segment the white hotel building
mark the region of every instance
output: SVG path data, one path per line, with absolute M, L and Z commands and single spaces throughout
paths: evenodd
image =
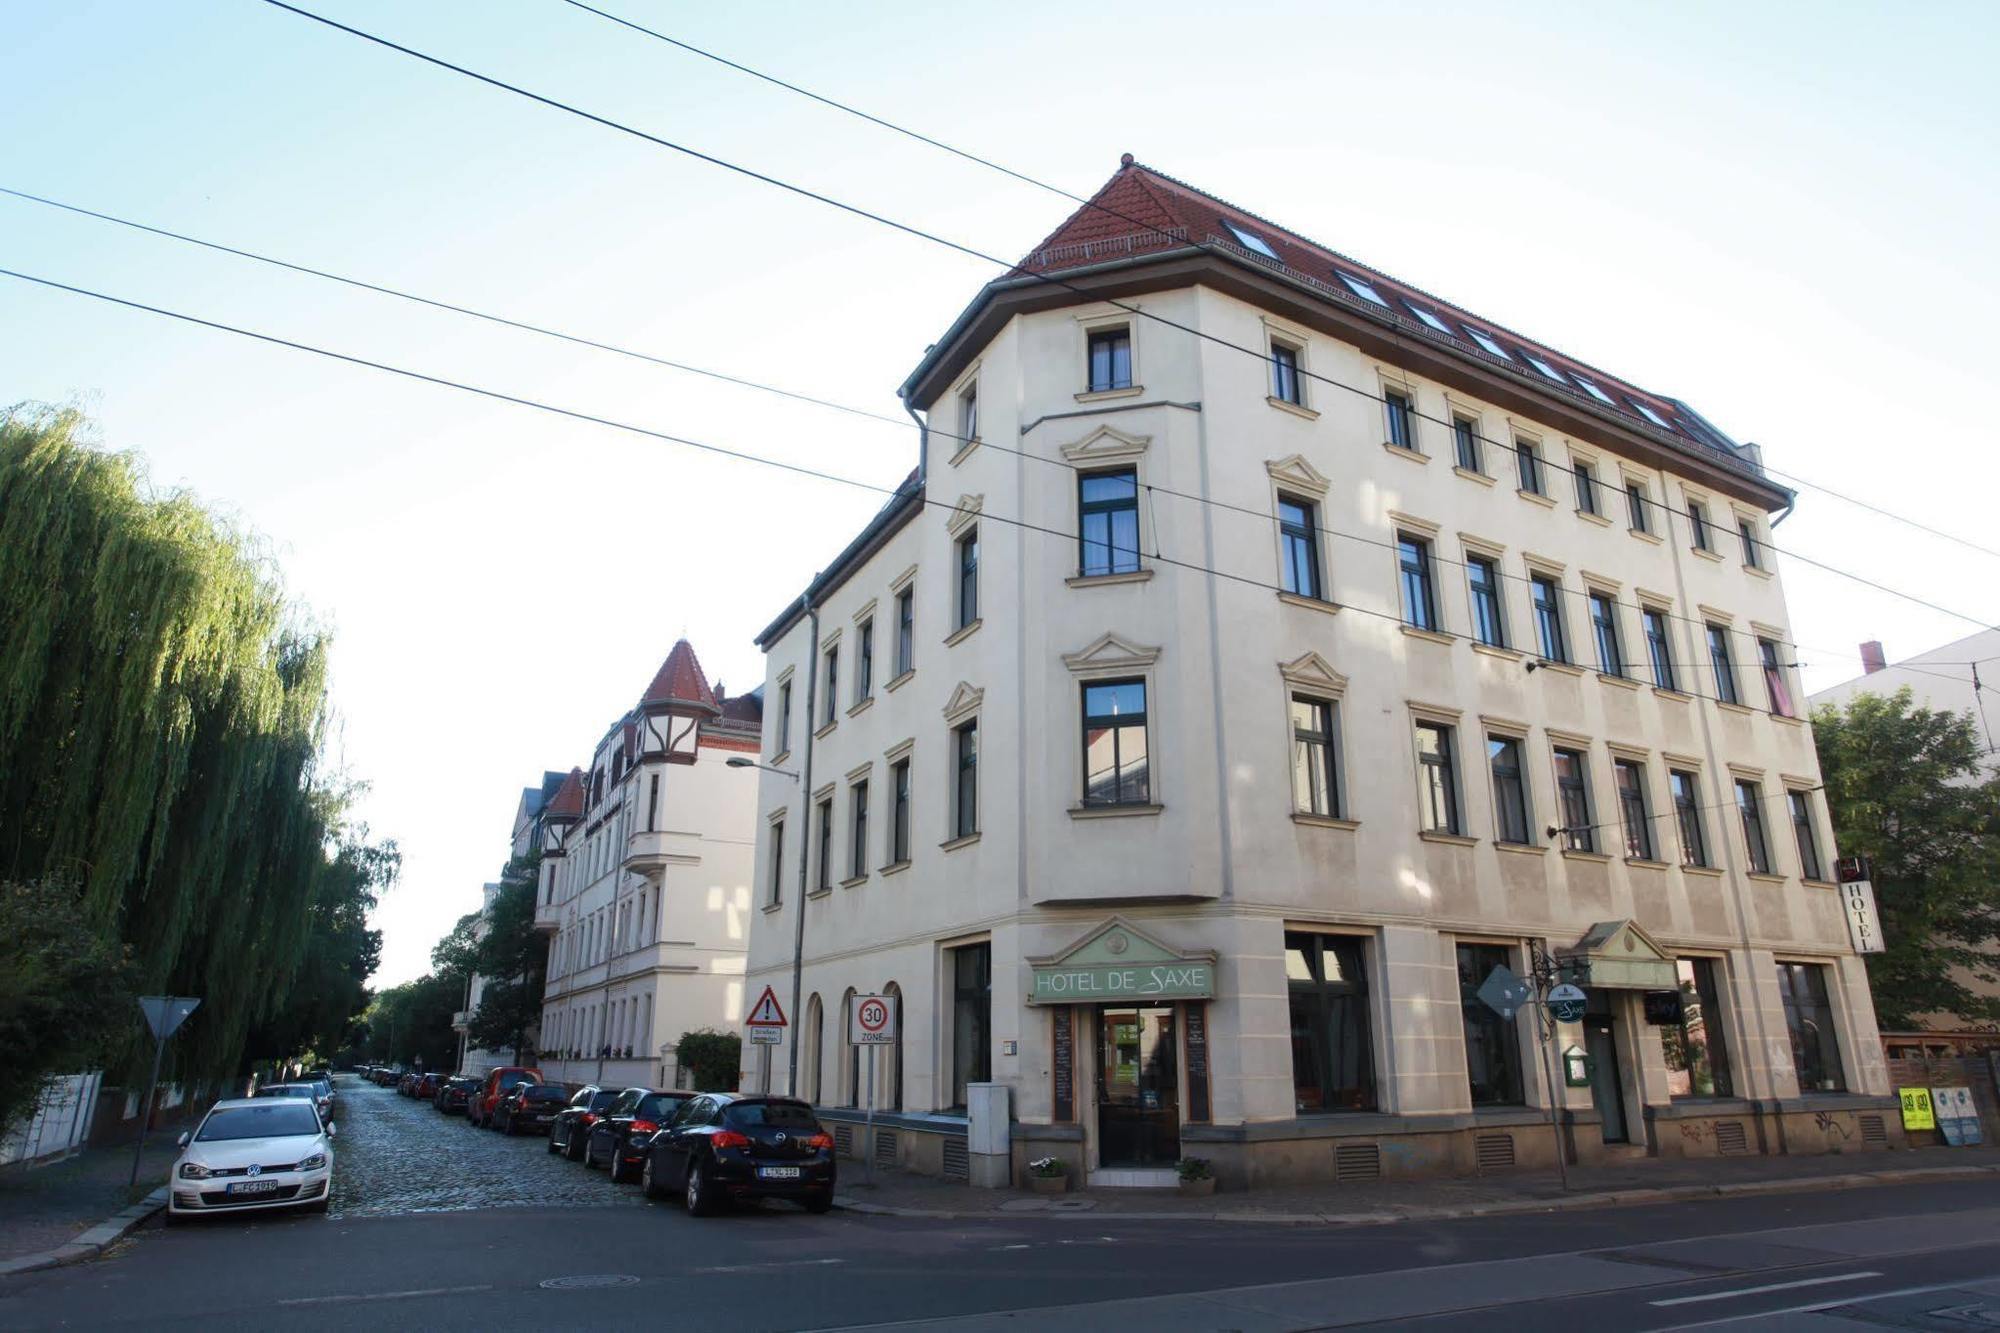
M 1898 1140 L 1863 966 L 1848 945 L 1769 532 L 1793 497 L 1695 411 L 1421 292 L 1130 160 L 1011 274 L 987 285 L 921 360 L 901 392 L 928 425 L 919 472 L 766 632 L 764 759 L 762 786 L 749 985 L 789 997 L 796 912 L 805 916 L 798 1089 L 876 1160 L 956 1174 L 964 1162 L 968 1084 L 997 1081 L 1011 1092 L 1014 1165 L 1051 1153 L 1101 1181 L 1160 1182 L 1180 1155 L 1210 1158 L 1226 1185 L 1490 1169 L 1552 1161 L 1551 1098 L 1572 1158 L 1857 1150 Z M 1497 963 L 1526 973 L 1533 946 L 1588 968 L 1589 1012 L 1557 1033 L 1562 1060 L 1548 1077 L 1530 1016 L 1505 1021 L 1473 995 Z M 859 1058 L 845 1037 L 851 995 L 896 995 L 903 1040 L 879 1071 L 877 1142 L 858 1143 Z

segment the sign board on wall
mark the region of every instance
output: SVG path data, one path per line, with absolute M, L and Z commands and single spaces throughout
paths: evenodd
M 1029 958 L 1033 986 L 1027 998 L 1030 1004 L 1084 1004 L 1152 1002 L 1214 998 L 1216 986 L 1216 957 L 1212 951 L 1182 952 L 1158 940 L 1119 918 L 1113 918 L 1060 954 L 1047 958 Z
M 1852 946 L 1857 953 L 1882 952 L 1885 948 L 1881 935 L 1872 883 L 1866 879 L 1840 883 L 1839 888 L 1846 917 Z
M 856 995 L 850 1010 L 849 1042 L 858 1046 L 891 1045 L 897 1040 L 896 1006 L 892 996 L 876 994 Z
M 1930 1090 L 1938 1128 L 1947 1143 L 1954 1146 L 1976 1145 L 1983 1142 L 1983 1134 L 1971 1089 L 1965 1086 L 1936 1087 Z
M 1906 1131 L 1931 1130 L 1937 1127 L 1930 1090 L 1922 1088 L 1903 1088 L 1898 1090 L 1903 1125 Z

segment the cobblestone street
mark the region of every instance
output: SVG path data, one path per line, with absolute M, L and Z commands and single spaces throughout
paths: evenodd
M 470 1127 L 462 1116 L 442 1116 L 429 1104 L 349 1076 L 338 1076 L 336 1179 L 331 1212 L 338 1217 L 384 1216 L 508 1206 L 644 1206 L 637 1186 L 610 1184 L 605 1175 L 546 1152 L 546 1141 L 536 1136 L 511 1137 Z

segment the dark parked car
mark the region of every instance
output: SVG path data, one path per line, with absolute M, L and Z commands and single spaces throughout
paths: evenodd
M 586 1166 L 608 1165 L 614 1183 L 639 1177 L 648 1143 L 680 1107 L 697 1095 L 691 1092 L 659 1091 L 642 1087 L 626 1088 L 592 1126 L 586 1141 L 584 1160 Z
M 468 1121 L 475 1126 L 491 1128 L 493 1114 L 501 1097 L 523 1082 L 541 1082 L 539 1069 L 527 1067 L 507 1066 L 489 1069 L 468 1104 Z
M 413 1095 L 414 1087 L 420 1076 L 413 1072 L 401 1074 L 396 1085 L 396 1090 L 399 1095 L 408 1096 Z
M 435 1108 L 443 1114 L 464 1114 L 471 1096 L 480 1081 L 471 1075 L 455 1075 L 446 1079 L 439 1089 L 433 1101 Z
M 837 1174 L 833 1140 L 817 1121 L 810 1104 L 791 1098 L 749 1094 L 703 1093 L 683 1106 L 647 1146 L 641 1179 L 648 1197 L 660 1199 L 679 1191 L 691 1215 L 706 1216 L 735 1201 L 768 1197 L 794 1199 L 816 1214 L 831 1209 Z
M 442 1076 L 435 1072 L 427 1072 L 418 1077 L 412 1089 L 412 1095 L 420 1099 L 428 1100 L 434 1098 L 442 1082 Z
M 565 1109 L 571 1092 L 568 1085 L 560 1083 L 534 1083 L 519 1085 L 502 1100 L 495 1117 L 497 1125 L 503 1134 L 534 1133 L 546 1135 L 559 1113 Z
M 582 1161 L 590 1130 L 598 1118 L 618 1099 L 620 1089 L 588 1085 L 576 1092 L 553 1123 L 550 1131 L 549 1152 L 560 1152 L 572 1161 Z

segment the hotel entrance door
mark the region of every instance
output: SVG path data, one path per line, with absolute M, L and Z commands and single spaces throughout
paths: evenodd
M 1178 1045 L 1175 1010 L 1171 1007 L 1098 1009 L 1098 1128 L 1101 1166 L 1169 1166 L 1179 1160 Z

